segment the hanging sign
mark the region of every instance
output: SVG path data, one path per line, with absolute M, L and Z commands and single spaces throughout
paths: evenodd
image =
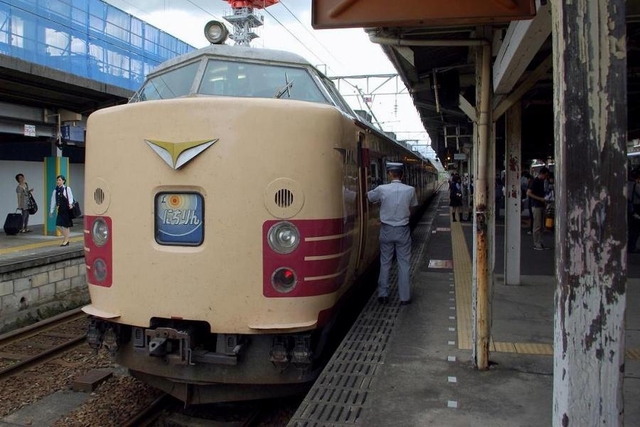
M 25 124 L 24 127 L 23 135 L 26 136 L 32 137 L 36 137 L 36 127 L 35 125 L 31 125 Z

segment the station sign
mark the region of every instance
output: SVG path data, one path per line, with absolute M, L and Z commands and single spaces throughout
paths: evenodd
M 454 156 L 454 160 L 459 160 L 463 161 L 467 160 L 466 154 L 464 153 L 455 153 Z
M 317 29 L 367 27 L 383 27 L 442 25 L 473 25 L 487 23 L 497 23 L 518 20 L 531 19 L 535 16 L 536 10 L 534 0 L 449 0 L 445 2 L 437 0 L 312 0 L 312 26 Z
M 85 143 L 85 128 L 81 126 L 62 125 L 61 128 L 62 139 L 65 141 L 72 142 Z
M 31 137 L 35 137 L 37 136 L 36 127 L 35 125 L 31 125 L 25 124 L 23 130 L 23 135 L 26 136 Z

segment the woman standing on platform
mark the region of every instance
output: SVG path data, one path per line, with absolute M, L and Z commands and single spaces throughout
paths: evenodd
M 51 206 L 49 217 L 53 217 L 54 211 L 57 207 L 56 226 L 60 228 L 63 236 L 63 242 L 60 246 L 69 246 L 69 228 L 73 226 L 71 215 L 74 200 L 71 188 L 65 185 L 66 181 L 65 177 L 62 175 L 58 175 L 56 181 L 57 185 L 52 194 L 50 206 Z
M 22 226 L 19 233 L 32 232 L 28 229 L 29 213 L 29 203 L 30 193 L 34 191 L 34 188 L 29 189 L 28 183 L 26 183 L 24 175 L 20 173 L 15 176 L 16 181 L 18 182 L 18 186 L 16 188 L 18 208 L 21 212 L 22 216 Z
M 462 216 L 461 212 L 462 206 L 462 188 L 460 182 L 460 178 L 458 175 L 454 175 L 451 180 L 450 185 L 450 201 L 449 205 L 451 209 L 452 222 L 456 222 L 456 212 L 458 213 L 460 221 L 462 221 Z

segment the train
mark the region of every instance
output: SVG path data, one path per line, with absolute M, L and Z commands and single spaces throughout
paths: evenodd
M 439 176 L 435 165 L 394 140 L 355 113 L 326 76 L 300 56 L 286 52 L 222 44 L 213 44 L 159 64 L 128 103 L 99 110 L 89 116 L 86 130 L 84 248 L 90 303 L 82 309 L 92 318 L 87 337 L 91 347 L 107 349 L 134 376 L 190 404 L 274 397 L 302 391 L 319 375 L 328 340 L 341 310 L 348 310 L 354 282 L 378 258 L 379 205 L 368 203 L 366 192 L 387 181 L 386 162 L 402 162 L 405 166 L 404 182 L 414 186 L 421 206 L 436 192 Z

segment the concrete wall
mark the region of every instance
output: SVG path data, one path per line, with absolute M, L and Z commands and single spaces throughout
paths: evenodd
M 82 249 L 74 252 L 36 260 L 23 262 L 12 266 L 4 267 L 0 270 L 0 331 L 6 329 L 17 322 L 44 318 L 64 309 L 84 304 L 89 301 L 86 279 L 86 270 Z
M 3 225 L 7 214 L 15 211 L 17 204 L 15 175 L 19 173 L 24 174 L 30 187 L 35 189 L 33 194 L 38 204 L 39 209 L 37 213 L 29 218 L 29 225 L 44 224 L 45 206 L 45 197 L 49 200 L 55 185 L 48 188 L 43 191 L 44 181 L 44 162 L 14 161 L 6 161 L 0 160 L 0 219 Z M 83 199 L 84 201 L 84 164 L 78 164 L 72 163 L 70 166 L 71 175 L 67 177 L 67 183 L 72 189 L 75 198 L 79 201 L 82 210 L 84 213 Z

